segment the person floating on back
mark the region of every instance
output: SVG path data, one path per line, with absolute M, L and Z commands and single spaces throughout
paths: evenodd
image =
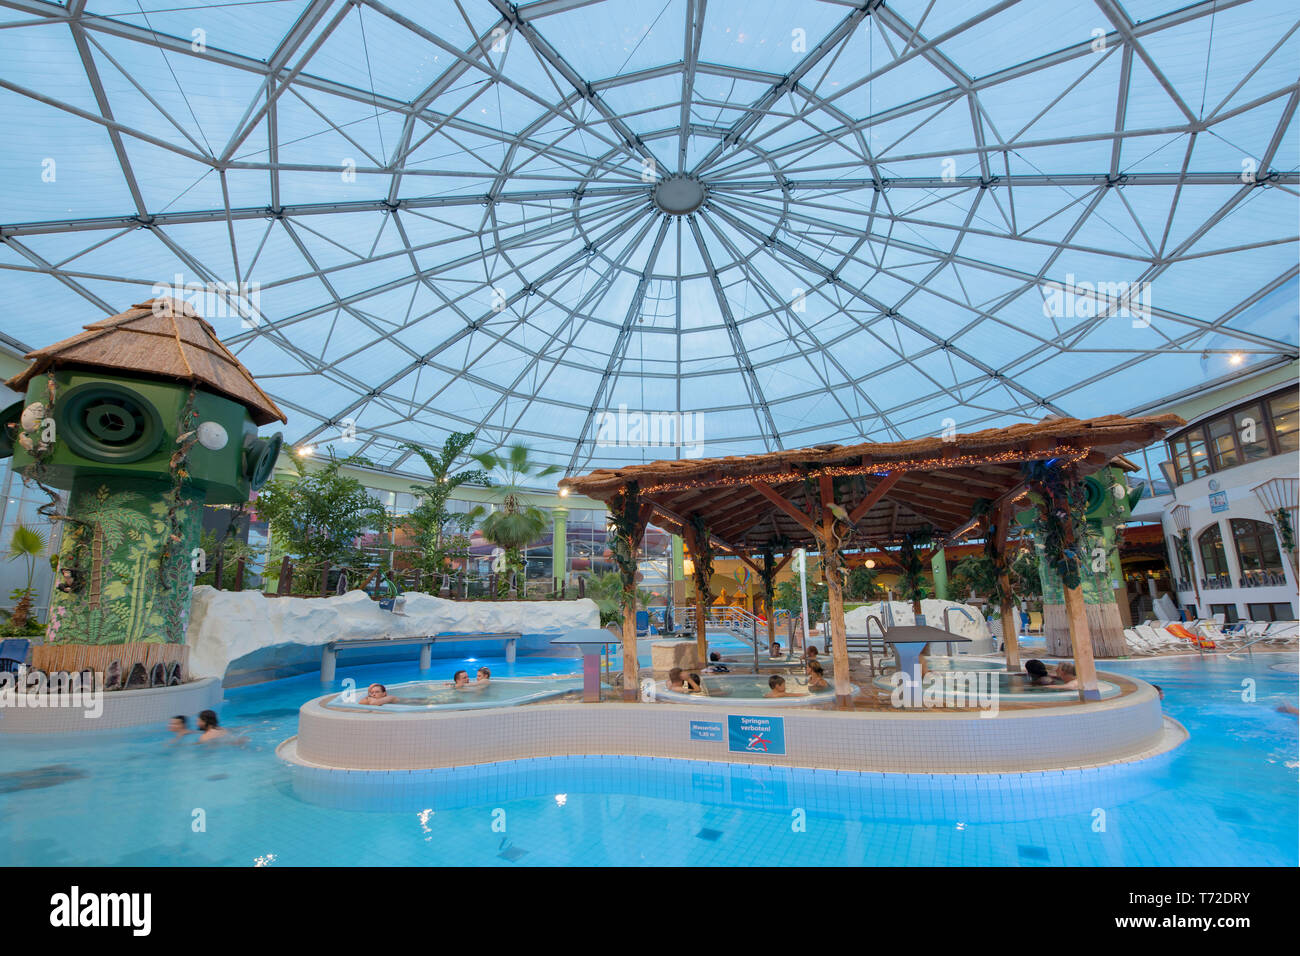
M 709 666 L 705 669 L 705 673 L 729 673 L 729 669 L 726 665 L 722 663 L 722 658 L 720 653 L 716 651 L 712 651 L 709 655 Z

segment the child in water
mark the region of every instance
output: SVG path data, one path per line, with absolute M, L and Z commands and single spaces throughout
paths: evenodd
M 809 693 L 829 689 L 829 684 L 824 676 L 824 670 L 821 664 L 815 660 L 810 660 L 808 666 L 809 675 L 808 686 Z
M 782 698 L 792 696 L 786 692 L 786 683 L 785 678 L 779 675 L 772 675 L 769 679 L 769 686 L 770 690 L 765 694 L 765 698 Z

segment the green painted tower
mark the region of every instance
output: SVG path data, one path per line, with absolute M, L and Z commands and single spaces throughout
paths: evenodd
M 181 301 L 159 297 L 86 327 L 82 333 L 28 355 L 33 365 L 6 384 L 26 397 L 0 414 L 4 434 L 0 455 L 13 454 L 13 467 L 31 484 L 68 491 L 66 512 L 49 516 L 63 523 L 63 537 L 46 635 L 46 645 L 181 644 L 184 638 L 195 570 L 205 558 L 198 550 L 203 504 L 242 505 L 269 478 L 280 450 L 281 434 L 261 439 L 257 428 L 285 417 L 218 337 L 212 327 Z M 70 667 L 92 657 L 72 655 Z

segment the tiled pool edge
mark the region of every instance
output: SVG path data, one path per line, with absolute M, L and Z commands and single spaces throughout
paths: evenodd
M 325 769 L 372 771 L 410 771 L 462 767 L 555 756 L 622 756 L 864 772 L 966 773 L 1035 772 L 1099 766 L 1136 759 L 1169 749 L 1186 739 L 1186 731 L 1174 721 L 1176 741 L 1171 742 L 1156 692 L 1149 684 L 1135 680 L 1136 690 L 1119 698 L 1073 706 L 1010 711 L 989 719 L 974 713 L 905 713 L 780 712 L 757 704 L 730 709 L 680 704 L 624 704 L 605 706 L 578 703 L 438 714 L 371 715 L 326 710 L 320 697 L 302 706 L 291 753 L 297 764 Z M 692 722 L 718 722 L 733 714 L 782 718 L 787 753 L 763 755 L 729 750 L 725 733 L 708 740 L 693 737 Z

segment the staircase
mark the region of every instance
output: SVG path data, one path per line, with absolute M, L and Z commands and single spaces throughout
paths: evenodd
M 766 641 L 766 624 L 762 619 L 744 609 L 732 607 L 709 608 L 706 617 L 706 627 L 724 630 L 744 640 L 752 646 L 757 647 L 762 633 L 762 640 Z

